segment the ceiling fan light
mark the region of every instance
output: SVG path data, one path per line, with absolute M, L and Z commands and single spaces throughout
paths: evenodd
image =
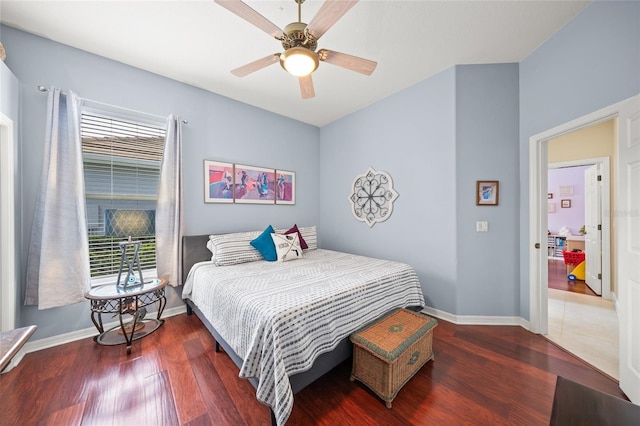
M 314 72 L 318 68 L 319 61 L 317 53 L 303 47 L 294 47 L 285 51 L 280 57 L 281 65 L 286 71 L 295 76 L 298 77 L 306 76 Z

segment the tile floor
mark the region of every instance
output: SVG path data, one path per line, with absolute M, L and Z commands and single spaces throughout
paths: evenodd
M 618 318 L 612 302 L 598 297 L 558 290 L 549 288 L 548 293 L 548 323 L 549 327 L 547 338 L 614 378 L 619 380 L 619 369 Z

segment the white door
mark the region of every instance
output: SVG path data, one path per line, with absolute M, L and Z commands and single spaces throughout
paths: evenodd
M 618 312 L 620 320 L 620 387 L 632 402 L 640 405 L 640 94 L 625 103 L 621 108 L 618 125 L 619 139 L 618 195 L 616 203 L 616 218 L 618 246 Z
M 592 166 L 585 171 L 585 261 L 586 270 L 585 279 L 586 284 L 598 295 L 602 295 L 602 265 L 601 261 L 602 249 L 601 244 L 602 238 L 601 223 L 601 181 L 597 178 L 600 174 L 599 165 L 597 164 Z

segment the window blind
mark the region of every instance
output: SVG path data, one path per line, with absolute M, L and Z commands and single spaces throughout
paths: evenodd
M 123 238 L 105 235 L 105 211 L 112 209 L 143 210 L 155 210 L 158 191 L 159 178 L 165 138 L 165 130 L 160 122 L 156 125 L 138 122 L 134 119 L 129 120 L 92 112 L 83 112 L 81 119 L 81 131 L 85 186 L 91 273 L 92 278 L 107 276 L 117 273 L 120 263 L 121 253 L 118 244 Z M 155 244 L 155 235 L 135 236 L 134 240 L 141 240 L 140 256 L 142 269 L 154 269 L 156 265 Z

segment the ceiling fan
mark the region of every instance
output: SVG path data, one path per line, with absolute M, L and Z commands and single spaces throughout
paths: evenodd
M 298 78 L 303 99 L 313 98 L 315 93 L 311 75 L 317 68 L 320 61 L 325 62 L 367 75 L 371 74 L 375 70 L 377 63 L 366 59 L 326 49 L 321 49 L 316 52 L 318 39 L 348 11 L 356 4 L 359 0 L 326 0 L 308 25 L 301 21 L 301 5 L 306 0 L 294 0 L 298 5 L 298 21 L 285 26 L 284 31 L 241 0 L 213 0 L 218 4 L 262 30 L 281 42 L 284 52 L 270 55 L 247 64 L 231 71 L 236 76 L 243 77 L 277 62 L 287 71 Z

